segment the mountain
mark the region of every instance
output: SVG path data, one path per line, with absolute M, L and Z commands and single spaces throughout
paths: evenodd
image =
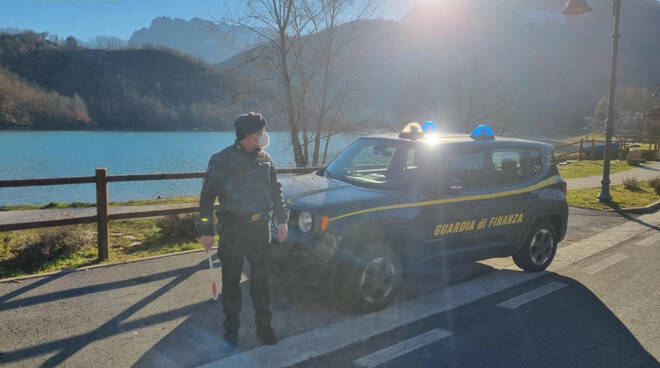
M 143 28 L 133 33 L 129 40 L 129 46 L 140 46 L 145 44 L 158 45 L 177 50 L 187 54 L 196 56 L 211 64 L 218 63 L 256 43 L 257 38 L 250 32 L 242 29 L 241 27 L 224 24 L 219 24 L 198 18 L 193 18 L 188 21 L 179 18 L 159 17 L 153 19 L 149 28 Z
M 612 0 L 589 0 L 594 11 L 578 16 L 561 15 L 564 2 L 552 0 L 439 0 L 426 2 L 414 8 L 399 22 L 378 20 L 362 21 L 360 40 L 338 52 L 360 54 L 360 62 L 352 66 L 352 73 L 363 79 L 352 111 L 361 117 L 376 113 L 383 116 L 382 123 L 397 126 L 406 121 L 436 120 L 446 130 L 467 131 L 477 121 L 486 120 L 498 126 L 498 134 L 505 128 L 510 133 L 524 135 L 551 135 L 581 132 L 586 117 L 591 116 L 600 98 L 608 94 L 612 24 Z M 624 2 L 621 17 L 617 84 L 653 88 L 660 82 L 660 3 L 654 0 Z M 242 62 L 254 57 L 257 49 L 244 52 L 221 63 L 219 67 L 246 78 L 255 74 L 254 67 L 241 67 Z M 312 54 L 316 45 L 310 41 L 306 54 Z M 261 70 L 261 74 L 270 74 L 273 70 Z
M 14 77 L 5 79 L 14 81 L 9 88 L 15 89 L 24 85 L 33 86 L 40 91 L 52 91 L 82 106 L 79 110 L 88 115 L 89 119 L 82 119 L 86 124 L 102 129 L 155 130 L 181 130 L 204 129 L 222 130 L 231 129 L 232 118 L 237 115 L 235 104 L 237 84 L 230 76 L 186 56 L 169 50 L 151 49 L 95 50 L 82 48 L 76 45 L 60 45 L 32 31 L 14 35 L 0 34 L 0 67 L 22 80 L 16 82 Z M 70 126 L 53 121 L 47 128 L 54 129 L 65 129 Z M 32 124 L 33 129 L 42 127 Z M 19 123 L 25 125 L 25 121 Z
M 449 72 L 459 70 L 467 63 L 475 63 L 479 68 L 478 72 L 496 72 L 497 76 L 492 80 L 501 91 L 509 90 L 518 114 L 518 124 L 524 129 L 526 124 L 548 134 L 559 128 L 581 127 L 581 118 L 591 115 L 601 96 L 607 95 L 610 75 L 611 36 L 613 24 L 612 2 L 608 0 L 590 0 L 593 11 L 579 16 L 568 16 L 560 13 L 564 2 L 544 0 L 514 0 L 508 1 L 466 0 L 461 2 L 439 1 L 414 8 L 401 22 L 411 30 L 413 52 L 421 62 L 418 68 L 427 74 L 443 74 L 438 69 Z M 617 84 L 652 87 L 660 82 L 660 6 L 656 0 L 639 0 L 622 3 Z

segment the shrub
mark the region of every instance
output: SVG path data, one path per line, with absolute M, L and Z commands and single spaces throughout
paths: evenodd
M 656 194 L 660 195 L 660 177 L 655 177 L 657 178 L 652 179 L 649 181 L 649 185 L 655 190 Z
M 625 188 L 631 191 L 641 191 L 642 189 L 639 181 L 634 177 L 630 178 L 626 178 L 623 180 L 623 184 Z
M 35 271 L 41 268 L 44 264 L 58 259 L 70 257 L 84 247 L 92 242 L 94 238 L 92 232 L 79 226 L 74 227 L 69 227 L 50 229 L 42 231 L 34 238 L 26 238 L 20 243 L 14 246 L 10 251 L 13 256 L 11 262 L 16 266 L 25 271 Z
M 190 241 L 196 241 L 199 237 L 199 231 L 198 227 L 199 221 L 199 214 L 188 214 L 184 215 L 170 215 L 160 218 L 156 221 L 156 225 L 161 229 L 161 236 Z

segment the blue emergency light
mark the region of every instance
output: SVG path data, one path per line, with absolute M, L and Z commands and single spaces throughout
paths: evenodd
M 470 136 L 472 139 L 477 140 L 492 140 L 494 139 L 494 135 L 493 131 L 490 126 L 489 126 L 485 124 L 479 124 L 472 132 Z
M 425 121 L 421 126 L 422 131 L 425 132 L 437 131 L 438 129 L 438 127 L 434 122 L 430 121 Z

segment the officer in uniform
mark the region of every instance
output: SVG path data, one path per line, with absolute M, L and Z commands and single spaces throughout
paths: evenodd
M 269 248 L 271 239 L 269 223 L 272 212 L 278 224 L 278 236 L 280 241 L 284 241 L 288 234 L 286 210 L 280 184 L 277 180 L 275 168 L 269 154 L 262 150 L 269 144 L 269 138 L 265 131 L 266 120 L 259 113 L 249 113 L 238 117 L 234 124 L 237 138 L 234 144 L 213 155 L 209 162 L 200 197 L 200 227 L 201 241 L 208 253 L 212 245 L 214 233 L 213 206 L 217 196 L 221 207 L 217 212 L 220 238 L 218 246 L 218 256 L 222 263 L 222 272 L 225 342 L 232 347 L 236 345 L 240 325 L 241 289 L 239 284 L 245 255 L 250 263 L 249 288 L 256 315 L 257 335 L 265 344 L 277 344 L 277 339 L 271 326 L 271 313 L 269 309 L 269 281 L 270 263 Z

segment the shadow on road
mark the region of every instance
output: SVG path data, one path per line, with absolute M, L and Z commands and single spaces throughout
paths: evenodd
M 295 366 L 300 367 L 347 367 L 355 360 L 379 350 L 437 328 L 452 331 L 452 335 L 413 352 L 392 360 L 379 367 L 404 367 L 408 368 L 425 367 L 511 367 L 659 367 L 658 362 L 640 343 L 631 332 L 607 306 L 587 287 L 574 279 L 552 274 L 485 298 L 466 306 L 432 316 L 350 347 Z M 565 283 L 567 287 L 514 309 L 507 309 L 497 305 L 503 302 L 551 281 Z M 503 270 L 498 272 L 516 272 Z
M 71 272 L 63 272 L 50 276 L 44 278 L 10 293 L 0 296 L 0 312 L 20 307 L 24 307 L 59 300 L 76 297 L 83 295 L 95 293 L 137 285 L 179 276 L 181 274 L 190 274 L 205 269 L 206 264 L 202 263 L 195 266 L 184 268 L 180 268 L 154 274 L 101 284 L 97 284 L 83 287 L 70 289 L 23 298 L 19 300 L 12 301 L 10 300 L 31 290 L 33 290 L 70 273 Z
M 653 225 L 643 221 L 638 218 L 632 216 L 631 214 L 624 212 L 621 211 L 622 208 L 617 204 L 613 202 L 606 202 L 606 205 L 615 211 L 620 216 L 624 218 L 629 221 L 634 222 L 641 225 L 657 231 L 660 231 L 660 227 Z
M 638 168 L 650 171 L 655 171 L 660 172 L 660 168 L 656 167 L 649 166 L 647 165 L 643 165 Z
M 0 311 L 10 309 L 17 307 L 17 306 L 11 306 L 11 302 L 7 303 L 7 301 L 26 293 L 30 291 L 45 285 L 67 274 L 68 273 L 62 272 L 46 277 L 45 277 L 38 281 L 32 283 L 13 291 L 6 294 L 0 296 Z M 22 302 L 19 306 L 25 305 Z M 4 306 L 7 305 L 7 307 Z
M 220 300 L 205 307 L 194 310 L 186 320 L 144 354 L 134 367 L 189 367 L 202 364 L 257 347 L 260 343 L 253 338 L 256 331 L 252 306 L 247 295 L 247 285 L 243 284 L 242 325 L 239 336 L 239 345 L 237 350 L 228 349 L 222 342 L 222 309 Z M 280 334 L 280 338 L 301 333 L 361 315 L 351 310 L 338 299 L 330 287 L 309 285 L 302 279 L 298 280 L 286 277 L 276 276 L 273 281 L 271 306 L 274 314 L 274 327 L 277 332 L 286 331 L 285 335 Z M 442 261 L 430 261 L 410 271 L 404 280 L 404 287 L 398 298 L 399 300 L 408 299 L 440 290 L 445 287 L 494 270 L 490 267 L 476 263 L 462 263 L 450 267 Z
M 55 352 L 57 352 L 39 366 L 44 367 L 55 367 L 63 363 L 66 359 L 93 342 L 127 331 L 173 319 L 182 316 L 191 314 L 193 310 L 199 307 L 199 303 L 175 310 L 171 310 L 160 314 L 154 315 L 136 321 L 124 322 L 130 317 L 155 300 L 164 295 L 193 274 L 203 268 L 206 261 L 202 261 L 195 266 L 166 272 L 160 274 L 82 288 L 47 294 L 0 304 L 4 308 L 17 304 L 13 307 L 46 302 L 50 302 L 86 293 L 96 292 L 135 283 L 153 281 L 153 277 L 162 278 L 164 274 L 170 274 L 174 279 L 109 320 L 99 327 L 87 333 L 12 351 L 1 353 L 0 358 L 0 363 L 10 363 Z M 48 278 L 28 286 L 33 288 L 46 282 Z
M 449 357 L 445 362 L 450 367 L 491 366 L 523 367 L 528 366 L 577 366 L 576 362 L 592 362 L 591 366 L 616 366 L 609 361 L 624 362 L 622 357 L 628 357 L 631 363 L 618 366 L 642 366 L 655 361 L 610 310 L 592 293 L 577 281 L 552 274 L 541 279 L 564 282 L 570 286 L 511 312 L 495 306 L 521 290 L 508 290 L 461 308 L 434 316 L 369 340 L 364 344 L 319 360 L 319 366 L 340 366 L 373 351 L 432 328 L 445 328 L 455 332 L 454 336 L 404 366 L 436 366 L 438 356 Z M 131 305 L 90 332 L 1 353 L 0 364 L 20 364 L 23 360 L 43 356 L 42 368 L 58 366 L 90 344 L 123 333 L 183 318 L 183 322 L 147 350 L 133 366 L 140 367 L 190 367 L 237 353 L 222 344 L 222 302 L 200 302 L 135 319 L 130 318 L 158 298 L 167 298 L 170 291 L 197 272 L 206 268 L 205 260 L 193 266 L 120 281 L 57 292 L 11 301 L 14 297 L 42 285 L 59 276 L 44 279 L 0 297 L 0 310 L 60 300 L 82 295 L 164 279 L 171 279 L 157 290 Z M 274 326 L 282 338 L 325 326 L 361 315 L 348 309 L 326 288 L 302 286 L 291 280 L 274 277 L 271 306 L 274 313 Z M 441 260 L 428 262 L 412 270 L 404 280 L 404 292 L 400 294 L 399 301 L 434 292 L 496 270 L 481 263 L 450 263 Z M 249 350 L 260 345 L 255 336 L 254 314 L 245 282 L 243 285 L 242 326 L 239 337 L 239 351 Z M 497 273 L 515 272 L 501 270 Z

